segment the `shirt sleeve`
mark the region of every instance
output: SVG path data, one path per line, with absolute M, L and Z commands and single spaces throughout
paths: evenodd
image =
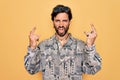
M 83 72 L 87 74 L 94 74 L 100 70 L 101 68 L 101 58 L 97 52 L 96 53 L 95 45 L 93 45 L 90 47 L 85 46 L 84 52 L 83 65 Z
M 38 72 L 39 72 L 41 67 L 40 68 L 41 64 L 40 66 L 41 62 L 40 57 L 40 52 L 39 47 L 36 47 L 33 51 L 29 46 L 28 48 L 28 52 L 26 56 L 24 58 L 24 64 L 26 69 L 30 74 L 34 74 Z

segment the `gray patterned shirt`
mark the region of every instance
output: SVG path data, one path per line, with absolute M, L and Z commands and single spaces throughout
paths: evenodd
M 70 35 L 69 39 L 62 47 L 61 44 L 57 39 L 55 35 L 50 38 L 46 40 L 41 42 L 36 48 L 36 49 L 33 50 L 28 47 L 28 53 L 25 57 L 24 61 L 25 63 L 25 67 L 27 71 L 31 74 L 34 74 L 40 71 L 42 71 L 43 76 L 43 80 L 82 80 L 82 74 L 85 73 L 90 74 L 94 74 L 101 69 L 101 59 L 98 53 L 96 52 L 95 47 L 94 45 L 90 47 L 87 47 L 85 43 L 82 41 L 75 38 Z

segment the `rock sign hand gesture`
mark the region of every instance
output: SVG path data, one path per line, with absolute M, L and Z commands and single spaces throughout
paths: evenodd
M 93 24 L 89 24 L 91 25 L 91 31 L 89 32 L 84 32 L 87 37 L 87 38 L 86 42 L 88 47 L 92 46 L 94 43 L 97 36 L 96 30 Z
M 35 34 L 36 27 L 35 27 L 30 31 L 29 38 L 29 45 L 31 49 L 35 49 L 37 45 L 37 43 L 39 39 L 39 35 Z

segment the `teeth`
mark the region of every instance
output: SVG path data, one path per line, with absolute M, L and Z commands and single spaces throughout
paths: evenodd
M 62 29 L 64 28 L 59 28 Z

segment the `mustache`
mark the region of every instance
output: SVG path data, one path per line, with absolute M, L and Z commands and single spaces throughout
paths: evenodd
M 59 26 L 58 29 L 60 28 L 64 28 L 65 30 L 65 27 L 63 26 Z

